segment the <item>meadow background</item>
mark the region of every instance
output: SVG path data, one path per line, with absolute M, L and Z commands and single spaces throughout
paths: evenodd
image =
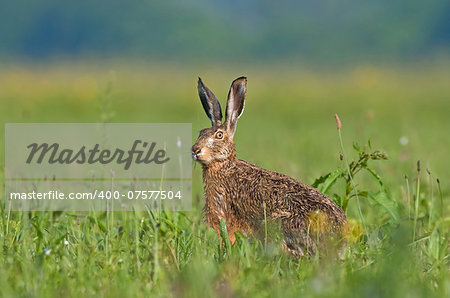
M 249 77 L 246 108 L 239 122 L 235 138 L 238 157 L 272 170 L 280 171 L 308 184 L 327 173 L 346 169 L 334 118 L 336 112 L 342 121 L 342 135 L 346 158 L 350 161 L 359 158 L 356 149 L 370 141 L 371 147 L 387 153 L 388 160 L 369 161 L 369 165 L 380 175 L 386 196 L 382 199 L 360 198 L 363 220 L 359 214 L 356 198 L 350 198 L 347 214 L 354 228 L 344 259 L 337 260 L 325 256 L 298 260 L 291 259 L 276 247 L 240 237 L 231 250 L 219 245 L 215 232 L 207 227 L 202 215 L 203 198 L 200 165 L 193 168 L 193 212 L 84 213 L 66 212 L 10 212 L 5 204 L 0 204 L 0 297 L 105 296 L 208 296 L 231 297 L 249 296 L 424 297 L 446 297 L 450 295 L 449 239 L 450 113 L 449 5 L 444 1 L 388 1 L 361 4 L 357 1 L 309 3 L 304 2 L 234 1 L 128 2 L 110 1 L 107 6 L 96 2 L 82 1 L 62 3 L 47 0 L 36 2 L 3 2 L 0 14 L 0 106 L 1 124 L 15 122 L 193 122 L 193 143 L 199 130 L 209 125 L 197 95 L 196 84 L 199 75 L 224 105 L 231 80 L 242 75 Z M 354 177 L 358 190 L 379 193 L 379 182 L 369 173 L 363 171 Z M 345 184 L 340 180 L 326 192 L 331 195 L 345 196 Z M 5 147 L 3 136 L 0 140 L 0 152 Z M 4 167 L 4 155 L 2 151 L 0 165 Z M 421 172 L 416 171 L 419 159 Z

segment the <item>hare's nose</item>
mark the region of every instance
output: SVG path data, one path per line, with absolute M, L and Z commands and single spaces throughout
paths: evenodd
M 192 158 L 195 160 L 197 160 L 199 155 L 201 151 L 201 148 L 198 147 L 194 145 L 195 146 L 192 146 L 191 150 Z

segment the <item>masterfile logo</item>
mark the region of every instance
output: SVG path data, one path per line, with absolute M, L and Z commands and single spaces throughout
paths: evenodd
M 143 163 L 148 164 L 153 162 L 157 164 L 168 162 L 170 158 L 166 156 L 166 150 L 160 149 L 153 153 L 156 146 L 156 142 L 149 143 L 141 140 L 135 140 L 130 150 L 125 150 L 117 148 L 113 150 L 106 149 L 100 150 L 100 144 L 95 144 L 92 149 L 86 149 L 86 145 L 75 151 L 69 148 L 60 150 L 60 145 L 57 143 L 50 144 L 46 143 L 39 144 L 33 143 L 27 146 L 30 150 L 26 163 L 31 164 L 37 154 L 35 162 L 39 164 L 46 162 L 51 164 L 57 163 L 66 165 L 74 163 L 83 164 L 85 163 L 92 164 L 96 163 L 107 164 L 114 162 L 118 164 L 124 164 L 124 169 L 128 171 L 133 161 L 137 164 Z M 137 150 L 140 144 L 143 150 Z

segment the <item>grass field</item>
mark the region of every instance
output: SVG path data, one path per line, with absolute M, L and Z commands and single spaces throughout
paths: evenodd
M 246 296 L 421 297 L 450 297 L 449 249 L 450 147 L 450 68 L 447 62 L 387 67 L 362 66 L 340 70 L 307 70 L 294 66 L 249 67 L 189 66 L 116 63 L 115 67 L 70 63 L 47 66 L 4 66 L 0 72 L 0 112 L 2 123 L 19 122 L 193 122 L 193 138 L 199 130 L 209 125 L 195 90 L 198 74 L 224 103 L 231 81 L 241 75 L 248 75 L 248 90 L 246 108 L 239 122 L 235 138 L 238 157 L 266 168 L 282 172 L 311 185 L 321 175 L 338 170 L 345 171 L 346 166 L 340 158 L 341 149 L 334 118 L 336 112 L 341 118 L 344 149 L 349 162 L 359 157 L 352 144 L 365 145 L 370 138 L 371 148 L 385 151 L 390 159 L 369 161 L 369 166 L 380 174 L 385 198 L 359 199 L 363 220 L 359 212 L 356 198 L 350 198 L 347 213 L 354 230 L 343 260 L 324 257 L 296 260 L 290 258 L 277 248 L 239 236 L 236 244 L 229 251 L 219 245 L 215 232 L 207 227 L 202 216 L 203 200 L 200 165 L 193 168 L 193 210 L 189 212 L 84 213 L 66 212 L 10 212 L 0 204 L 0 297 L 81 296 L 212 296 L 227 297 Z M 359 192 L 380 193 L 380 182 L 366 171 L 354 177 Z M 345 197 L 345 181 L 340 180 L 326 192 L 331 196 Z M 0 165 L 4 166 L 4 154 L 0 154 Z M 422 171 L 416 172 L 419 159 Z

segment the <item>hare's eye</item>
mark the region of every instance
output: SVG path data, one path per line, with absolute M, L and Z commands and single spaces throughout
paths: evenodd
M 223 139 L 223 133 L 221 131 L 217 131 L 219 132 L 216 132 L 215 137 L 218 139 Z

